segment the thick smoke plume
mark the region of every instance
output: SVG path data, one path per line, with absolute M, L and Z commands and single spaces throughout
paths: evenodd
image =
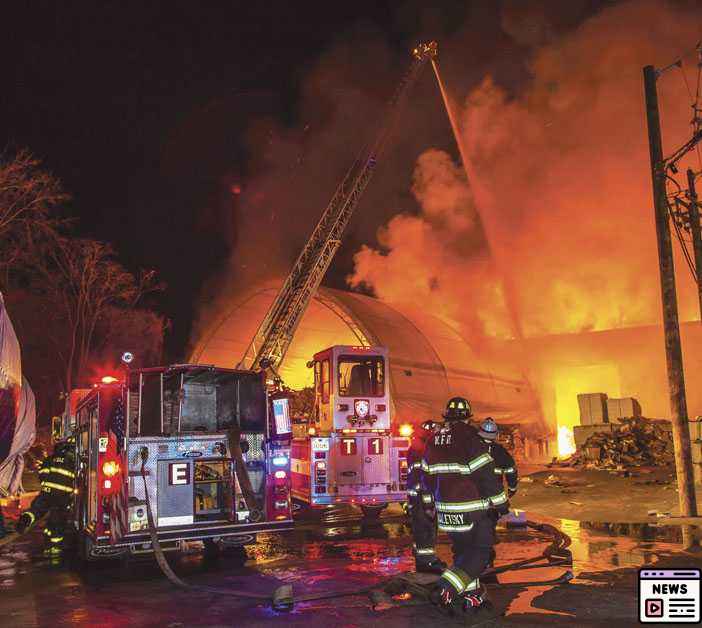
M 417 159 L 412 190 L 422 209 L 419 216 L 399 214 L 378 232 L 379 250 L 364 246 L 355 256 L 356 266 L 348 284 L 369 286 L 384 301 L 425 305 L 446 319 L 488 335 L 513 335 L 505 306 L 504 285 L 513 291 L 521 325 L 526 336 L 602 329 L 658 322 L 661 314 L 641 68 L 649 63 L 661 68 L 692 49 L 700 36 L 701 11 L 677 8 L 657 2 L 634 1 L 611 7 L 531 52 L 528 83 L 511 94 L 489 74 L 458 101 L 470 186 L 459 167 L 444 153 L 430 149 Z M 666 154 L 689 138 L 691 110 L 681 71 L 676 67 L 658 80 Z M 678 288 L 682 319 L 697 317 L 694 287 L 681 256 L 677 255 Z M 683 68 L 694 87 L 696 57 L 685 56 Z M 545 37 L 546 27 L 539 25 L 538 39 Z M 491 254 L 480 242 L 484 232 Z

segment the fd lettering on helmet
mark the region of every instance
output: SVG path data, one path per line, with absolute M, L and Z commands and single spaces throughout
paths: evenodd
M 173 463 L 169 464 L 169 485 L 186 485 L 190 483 L 189 463 L 182 463 Z

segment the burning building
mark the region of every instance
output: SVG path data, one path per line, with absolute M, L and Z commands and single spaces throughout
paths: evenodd
M 540 414 L 538 401 L 529 384 L 518 370 L 507 365 L 496 366 L 483 360 L 456 330 L 430 313 L 405 312 L 379 300 L 355 293 L 321 288 L 305 315 L 279 372 L 285 383 L 292 388 L 299 389 L 313 385 L 313 372 L 305 366 L 315 352 L 335 344 L 362 345 L 382 345 L 388 347 L 390 355 L 389 375 L 396 416 L 399 420 L 416 423 L 440 416 L 448 398 L 457 394 L 470 398 L 477 416 L 492 416 L 498 421 L 538 426 Z M 249 293 L 244 298 L 224 309 L 219 319 L 203 332 L 190 357 L 193 362 L 232 367 L 241 358 L 276 294 L 276 285 L 267 285 Z

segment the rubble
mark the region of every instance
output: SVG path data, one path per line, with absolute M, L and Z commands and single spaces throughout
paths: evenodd
M 674 464 L 674 450 L 670 422 L 662 420 L 654 420 L 638 417 L 621 420 L 610 433 L 595 433 L 588 437 L 581 449 L 566 460 L 556 461 L 548 466 L 557 466 L 570 467 L 583 466 L 587 468 L 606 469 L 626 475 L 629 468 L 645 466 L 665 466 Z

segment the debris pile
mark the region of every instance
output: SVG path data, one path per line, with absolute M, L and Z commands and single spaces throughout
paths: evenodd
M 580 450 L 567 459 L 559 462 L 557 466 L 586 466 L 601 469 L 619 469 L 628 467 L 657 466 L 670 465 L 674 463 L 674 450 L 670 422 L 663 420 L 653 420 L 640 418 L 622 419 L 611 433 L 595 433 L 587 439 Z

